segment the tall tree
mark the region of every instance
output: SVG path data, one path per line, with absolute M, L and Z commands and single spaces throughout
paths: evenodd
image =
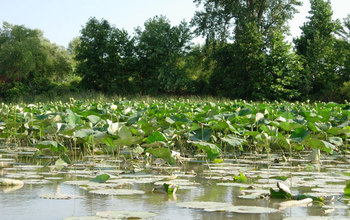
M 136 29 L 137 51 L 139 62 L 139 74 L 140 84 L 144 91 L 148 93 L 156 94 L 160 92 L 168 92 L 173 93 L 179 90 L 183 86 L 184 78 L 183 72 L 179 70 L 178 65 L 188 48 L 191 37 L 190 30 L 186 22 L 182 22 L 177 26 L 171 26 L 170 21 L 164 16 L 155 16 L 145 22 L 143 31 L 140 27 Z
M 121 93 L 129 92 L 130 86 L 130 77 L 133 78 L 128 70 L 128 62 L 134 55 L 134 48 L 133 41 L 125 30 L 118 29 L 110 25 L 108 21 L 103 19 L 100 21 L 95 18 L 90 18 L 81 31 L 81 35 L 79 38 L 79 42 L 75 49 L 75 59 L 77 62 L 76 72 L 82 76 L 82 83 L 86 88 L 98 90 L 108 93 L 114 92 Z
M 274 49 L 275 39 L 276 33 L 282 33 L 288 30 L 287 21 L 292 18 L 297 6 L 302 3 L 298 0 L 236 0 L 232 1 L 224 0 L 193 0 L 199 5 L 203 5 L 204 10 L 196 12 L 191 24 L 196 26 L 195 33 L 206 37 L 208 43 L 215 45 L 219 45 L 217 51 L 213 57 L 217 64 L 210 81 L 212 86 L 218 93 L 223 95 L 237 98 L 254 99 L 260 99 L 267 98 L 271 99 L 283 97 L 272 97 L 270 92 L 274 88 L 267 79 L 267 74 L 271 74 L 266 65 L 267 59 Z M 292 83 L 289 79 L 290 72 L 282 72 L 280 78 L 284 78 L 284 84 L 279 80 L 271 81 L 276 83 L 278 87 L 284 87 Z M 291 91 L 286 88 L 281 88 L 285 91 Z M 284 48 L 289 48 L 285 43 Z M 271 65 L 272 59 L 268 59 Z M 294 65 L 292 62 L 288 65 Z
M 30 77 L 29 82 L 33 80 L 33 77 L 38 77 L 56 80 L 71 72 L 71 66 L 70 59 L 67 52 L 64 48 L 51 43 L 43 37 L 42 31 L 30 29 L 19 25 L 14 25 L 4 22 L 2 28 L 0 28 L 0 80 L 5 81 L 23 81 Z
M 337 41 L 335 36 L 341 28 L 339 21 L 332 20 L 333 11 L 332 10 L 330 0 L 310 0 L 311 6 L 310 15 L 307 22 L 301 27 L 302 33 L 300 37 L 294 39 L 295 46 L 298 54 L 301 55 L 304 61 L 304 70 L 302 76 L 302 80 L 305 84 L 303 93 L 312 95 L 310 97 L 318 97 L 322 96 L 322 93 L 327 93 L 329 98 L 329 92 L 333 90 L 337 87 L 337 81 L 339 81 L 339 76 L 338 72 L 340 63 L 338 61 L 338 55 L 335 50 L 335 46 Z

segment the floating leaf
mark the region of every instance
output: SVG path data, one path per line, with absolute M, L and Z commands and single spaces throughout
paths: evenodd
M 175 158 L 172 157 L 172 155 L 171 151 L 167 148 L 163 147 L 165 148 L 150 148 L 145 151 L 153 155 L 166 161 L 171 165 L 174 165 L 176 162 Z
M 172 194 L 176 192 L 176 189 L 180 188 L 179 187 L 175 185 L 164 183 L 163 185 L 165 190 L 168 194 Z
M 104 183 L 111 177 L 107 174 L 102 174 L 95 177 L 95 178 L 90 180 L 90 181 L 100 183 Z
M 99 217 L 105 219 L 146 219 L 153 219 L 157 214 L 150 212 L 131 211 L 104 211 L 102 212 L 98 212 L 96 213 L 96 217 Z
M 350 195 L 350 183 L 347 183 L 344 189 L 344 194 L 348 196 Z
M 145 192 L 140 190 L 124 189 L 98 189 L 100 190 L 96 190 L 88 191 L 93 194 L 106 195 L 140 195 L 145 193 Z
M 239 183 L 246 183 L 248 180 L 246 176 L 245 178 L 245 175 L 241 172 L 239 172 L 239 176 L 235 175 L 234 176 L 234 182 Z

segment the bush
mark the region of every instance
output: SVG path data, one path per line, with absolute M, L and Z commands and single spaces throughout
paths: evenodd
M 344 81 L 343 86 L 340 90 L 340 92 L 344 99 L 349 100 L 350 100 L 350 81 L 346 82 L 345 83 Z

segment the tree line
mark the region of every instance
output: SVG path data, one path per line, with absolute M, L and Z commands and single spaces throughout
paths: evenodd
M 297 12 L 297 6 L 301 5 L 301 0 L 193 0 L 201 10 L 196 11 L 190 23 L 184 21 L 174 27 L 165 16 L 156 16 L 146 21 L 143 27 L 137 27 L 133 35 L 122 29 L 117 28 L 104 19 L 90 18 L 81 30 L 80 35 L 72 40 L 67 49 L 50 43 L 39 30 L 34 30 L 18 25 L 12 25 L 5 22 L 0 30 L 0 97 L 9 100 L 27 93 L 59 95 L 63 92 L 83 92 L 89 90 L 94 90 L 107 94 L 132 95 L 136 94 L 159 95 L 166 94 L 175 95 L 209 95 L 252 100 L 307 100 L 342 101 L 350 96 L 350 15 L 342 21 L 332 19 L 333 12 L 329 0 L 310 0 L 311 6 L 307 20 L 301 27 L 302 33 L 290 43 L 286 39 L 289 30 L 288 23 Z M 202 36 L 205 40 L 204 45 L 196 45 L 191 42 L 197 36 Z

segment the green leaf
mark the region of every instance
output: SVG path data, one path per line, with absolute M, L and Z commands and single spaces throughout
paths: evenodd
M 347 183 L 344 189 L 344 194 L 348 196 L 350 195 L 350 182 L 348 183 Z
M 166 117 L 165 121 L 170 124 L 174 124 L 175 122 L 175 121 L 168 117 Z
M 332 144 L 333 144 L 338 147 L 343 145 L 343 141 L 342 138 L 338 137 L 329 137 L 328 139 L 327 137 L 327 141 L 331 143 Z
M 66 147 L 59 143 L 55 141 L 42 141 L 36 144 L 36 148 L 41 149 L 49 148 L 51 151 L 58 152 L 63 152 L 67 151 Z
M 291 199 L 292 197 L 292 195 L 286 192 L 285 192 L 282 190 L 275 191 L 274 189 L 270 188 L 270 198 L 277 198 L 282 199 L 280 198 L 285 199 Z
M 87 116 L 87 117 L 91 123 L 96 124 L 100 121 L 101 121 L 101 118 L 98 116 L 94 115 L 91 115 Z
M 131 132 L 126 126 L 122 126 L 118 131 L 118 135 L 121 139 L 125 139 L 130 138 L 132 137 L 132 133 Z
M 150 148 L 145 151 L 155 156 L 156 157 L 160 158 L 164 160 L 170 164 L 170 165 L 174 165 L 176 162 L 175 158 L 172 157 L 171 152 L 168 148 L 162 147 L 164 148 Z
M 207 155 L 211 162 L 212 161 L 221 153 L 221 149 L 217 146 L 214 144 L 212 144 L 207 142 L 199 141 L 201 142 L 190 141 L 190 143 L 192 143 L 196 145 L 199 149 L 204 150 L 207 154 Z
M 121 139 L 123 138 L 121 138 L 113 141 L 114 146 L 124 146 L 124 145 L 128 146 L 136 144 L 140 144 L 142 142 L 142 138 L 137 136 L 134 136 L 130 137 Z
M 219 164 L 223 162 L 225 160 L 221 159 L 214 159 L 212 162 L 212 163 Z
M 102 174 L 95 177 L 95 178 L 90 180 L 90 181 L 100 183 L 104 183 L 111 177 L 107 174 Z
M 212 132 L 210 128 L 202 128 L 198 129 L 194 131 L 189 134 L 189 139 L 192 141 L 209 141 L 211 137 Z
M 156 131 L 152 133 L 147 139 L 146 143 L 149 144 L 156 142 L 165 142 L 167 141 L 165 135 L 158 131 Z
M 61 170 L 68 165 L 64 160 L 60 159 L 59 159 L 55 161 L 54 169 L 59 171 Z
M 171 188 L 170 186 L 172 185 L 165 183 L 163 185 L 165 190 L 169 195 L 173 193 L 175 189 L 175 188 Z M 178 188 L 180 187 L 178 186 L 175 187 Z
M 304 126 L 298 123 L 292 122 L 293 123 L 285 122 L 280 122 L 279 124 L 279 128 L 280 126 L 283 130 L 287 131 L 291 131 L 295 129 L 303 127 Z
M 292 140 L 299 143 L 303 141 L 308 135 L 309 133 L 305 128 L 301 127 L 302 128 L 296 128 L 292 134 L 291 136 L 291 140 Z
M 285 176 L 271 176 L 270 179 L 273 179 L 285 181 L 287 180 L 287 177 Z
M 329 122 L 325 123 L 319 122 L 320 123 L 316 122 L 315 121 L 315 125 L 320 129 L 324 131 L 328 131 L 331 127 L 331 124 Z
M 238 112 L 239 117 L 240 116 L 244 116 L 248 115 L 252 113 L 252 109 L 248 108 L 244 108 L 242 109 Z
M 229 135 L 220 139 L 225 142 L 234 147 L 239 146 L 240 146 L 247 141 L 244 139 L 239 138 L 233 135 Z
M 312 148 L 314 148 L 319 149 L 328 153 L 333 153 L 333 151 L 335 148 L 336 147 L 332 144 L 328 142 L 314 138 L 310 138 L 306 140 L 306 145 Z
M 65 119 L 66 122 L 70 127 L 75 128 L 80 122 L 80 117 L 78 116 L 73 112 L 69 109 L 67 109 L 67 117 Z
M 246 176 L 245 178 L 245 175 L 241 172 L 239 172 L 239 176 L 235 175 L 234 176 L 234 182 L 239 183 L 246 183 L 248 180 Z

